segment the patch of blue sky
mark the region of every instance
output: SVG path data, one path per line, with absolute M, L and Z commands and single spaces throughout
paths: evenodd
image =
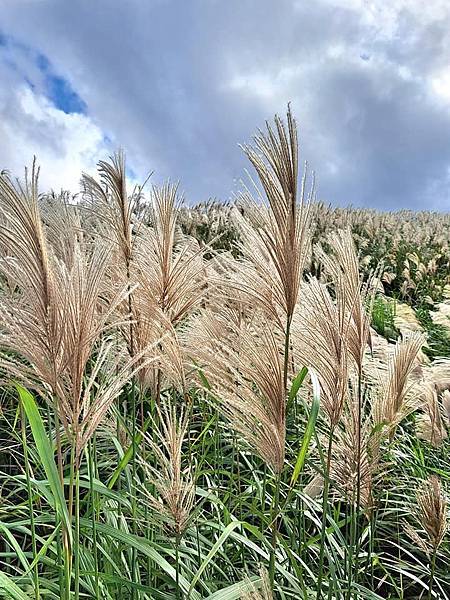
M 72 88 L 68 80 L 54 73 L 51 63 L 44 55 L 37 53 L 36 58 L 36 63 L 39 69 L 43 73 L 45 80 L 45 91 L 48 98 L 57 108 L 67 114 L 72 113 L 85 113 L 87 109 L 86 103 L 82 99 Z
M 56 73 L 50 61 L 45 55 L 5 34 L 0 31 L 0 50 L 3 54 L 3 60 L 18 72 L 20 61 L 14 59 L 14 55 L 24 57 L 39 70 L 42 78 L 42 92 L 55 107 L 67 114 L 74 113 L 86 113 L 87 109 L 87 105 L 72 87 L 68 80 Z M 36 89 L 36 83 L 30 77 L 29 73 L 21 73 L 25 82 L 29 85 L 31 89 Z

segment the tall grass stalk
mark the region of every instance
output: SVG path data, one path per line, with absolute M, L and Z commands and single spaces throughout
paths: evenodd
M 182 591 L 180 587 L 180 559 L 179 552 L 181 539 L 181 535 L 177 532 L 175 536 L 175 558 L 176 580 L 176 596 L 177 600 L 181 600 L 182 596 Z
M 73 529 L 74 500 L 76 502 L 76 474 L 77 470 L 76 461 L 76 442 L 74 436 L 71 441 L 70 458 L 70 465 L 68 489 L 68 506 L 69 526 Z M 79 547 L 78 549 L 79 539 L 75 525 L 75 534 L 73 537 L 73 545 L 66 554 L 65 575 L 65 595 L 66 600 L 70 600 L 71 595 L 73 572 L 73 562 L 74 554 L 77 558 Z
M 359 567 L 360 539 L 360 533 L 359 522 L 361 502 L 361 468 L 362 434 L 363 389 L 362 388 L 362 364 L 361 360 L 358 364 L 357 395 L 357 424 L 356 422 L 357 434 L 356 463 L 357 467 L 356 480 L 356 497 L 352 500 L 351 513 L 352 517 L 351 522 L 351 532 L 349 565 L 348 598 L 351 599 L 353 585 L 357 582 Z
M 80 526 L 80 466 L 78 460 L 77 463 L 75 473 L 75 500 L 74 531 L 74 596 L 75 600 L 79 600 L 80 594 L 80 555 L 81 551 Z
M 89 488 L 90 510 L 92 525 L 92 548 L 94 567 L 94 580 L 95 600 L 100 600 L 99 573 L 99 564 L 97 542 L 98 543 L 96 522 L 97 518 L 97 499 L 94 487 L 94 479 L 96 475 L 95 463 L 96 459 L 96 449 L 95 436 L 93 436 L 88 445 L 86 452 L 87 452 L 89 476 Z
M 435 574 L 436 567 L 437 549 L 438 548 L 434 549 L 433 550 L 430 562 L 430 574 L 429 583 L 428 596 L 428 600 L 432 600 L 433 594 L 433 590 Z
M 30 521 L 32 552 L 32 556 L 33 560 L 37 559 L 37 548 L 33 499 L 33 495 L 31 485 L 31 479 L 30 466 L 28 452 L 28 445 L 26 431 L 26 417 L 22 401 L 20 401 L 20 412 L 21 426 L 22 444 L 24 456 L 25 473 L 26 477 L 27 495 L 28 506 Z M 35 600 L 40 600 L 39 566 L 39 562 L 36 563 L 33 569 L 33 580 Z
M 131 528 L 134 535 L 137 535 L 137 506 L 136 489 L 137 467 L 136 444 L 137 427 L 136 392 L 134 377 L 131 383 L 131 409 L 132 429 L 131 433 L 132 439 L 132 460 L 131 458 L 132 475 L 131 479 L 132 487 L 130 491 L 131 495 L 132 515 L 132 519 Z M 131 571 L 133 581 L 137 582 L 138 578 L 137 573 L 138 567 L 136 559 L 136 550 L 134 545 L 131 550 Z M 132 587 L 132 598 L 136 598 L 137 591 Z M 130 324 L 130 329 L 132 332 L 132 324 Z
M 326 467 L 324 475 L 322 507 L 322 523 L 320 541 L 317 586 L 317 600 L 322 599 L 322 588 L 324 569 L 324 562 L 326 539 L 327 522 L 328 512 L 328 504 L 330 484 L 332 447 L 333 443 L 334 428 L 332 427 L 329 432 L 328 437 L 328 445 L 326 459 Z

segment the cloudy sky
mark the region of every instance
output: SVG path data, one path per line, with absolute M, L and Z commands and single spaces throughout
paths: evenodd
M 77 190 L 80 171 L 95 172 L 95 162 L 121 146 L 127 153 L 130 178 L 140 181 L 152 170 L 155 183 L 168 178 L 179 181 L 190 203 L 214 197 L 227 200 L 245 176 L 246 162 L 239 147 L 276 112 L 282 113 L 290 101 L 300 129 L 301 156 L 316 173 L 319 198 L 334 204 L 367 206 L 386 209 L 405 208 L 450 210 L 450 1 L 441 0 L 193 0 L 1 0 L 0 15 L 0 166 L 20 175 L 35 153 L 41 165 L 41 187 Z

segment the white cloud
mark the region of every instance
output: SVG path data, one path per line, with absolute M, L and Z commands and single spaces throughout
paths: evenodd
M 51 188 L 57 190 L 68 189 L 74 192 L 78 191 L 81 172 L 94 170 L 97 160 L 106 156 L 110 149 L 101 130 L 87 115 L 76 113 L 68 114 L 58 109 L 42 95 L 23 84 L 19 84 L 0 95 L 0 136 L 2 140 L 0 147 L 0 163 L 2 167 L 19 176 L 23 174 L 25 165 L 30 165 L 35 154 L 41 168 L 40 187 L 43 191 Z
M 302 66 L 291 64 L 293 65 L 279 66 L 275 69 L 267 68 L 264 72 L 263 70 L 252 72 L 238 73 L 224 86 L 232 91 L 248 93 L 257 97 L 270 101 L 277 100 L 285 103 L 285 91 L 295 83 L 304 73 L 306 69 Z
M 425 3 L 421 0 L 397 0 L 390 2 L 383 0 L 320 0 L 323 5 L 327 5 L 340 10 L 347 10 L 357 15 L 363 25 L 372 29 L 374 34 L 378 37 L 386 39 L 396 35 L 403 19 L 410 16 L 424 27 L 436 22 L 447 20 L 449 15 L 449 5 L 448 0 L 429 0 Z M 304 4 L 302 0 L 298 0 L 295 4 L 297 9 L 301 10 Z
M 92 169 L 95 161 L 111 149 L 103 139 L 103 131 L 114 137 L 114 146 L 123 145 L 138 179 L 155 170 L 154 180 L 180 177 L 189 202 L 213 196 L 226 199 L 247 165 L 236 145 L 245 141 L 276 112 L 282 113 L 290 100 L 300 127 L 301 154 L 317 172 L 319 196 L 328 201 L 386 207 L 428 207 L 432 204 L 447 208 L 450 196 L 447 172 L 450 160 L 447 132 L 450 126 L 448 60 L 450 53 L 450 3 L 444 0 L 326 0 L 311 2 L 288 0 L 234 3 L 194 1 L 186 3 L 150 2 L 143 0 L 116 4 L 112 12 L 108 0 L 65 2 L 54 0 L 3 0 L 2 33 L 48 58 L 55 73 L 65 79 L 87 105 L 88 115 L 65 115 L 45 100 L 45 79 L 40 86 L 38 75 L 23 57 L 17 67 L 22 79 L 10 83 L 4 79 L 0 63 L 0 164 L 20 173 L 35 152 L 43 165 L 43 183 L 72 186 L 81 169 Z M 33 91 L 24 89 L 24 77 L 36 84 Z
M 446 102 L 450 106 L 450 69 L 446 69 L 433 76 L 431 79 L 431 86 L 434 92 L 438 97 Z

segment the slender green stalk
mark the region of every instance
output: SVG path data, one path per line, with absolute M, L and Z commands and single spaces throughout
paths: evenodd
M 75 445 L 77 444 L 73 438 L 71 447 L 70 464 L 69 489 L 68 508 L 69 522 L 72 523 L 74 504 L 74 496 L 76 496 L 75 484 L 76 456 Z M 76 533 L 75 531 L 74 546 L 73 551 L 68 545 L 65 549 L 65 588 L 66 600 L 70 600 L 71 596 L 71 583 L 72 577 L 73 555 L 74 553 L 78 554 L 78 550 L 76 538 Z
M 362 366 L 360 362 L 358 366 L 357 401 L 357 421 L 356 425 L 357 431 L 357 439 L 356 458 L 357 472 L 356 491 L 352 495 L 350 511 L 351 511 L 351 520 L 350 541 L 348 557 L 348 586 L 346 598 L 349 600 L 352 596 L 353 583 L 357 582 L 359 566 L 359 543 L 360 537 L 358 521 L 359 517 L 361 498 L 361 450 L 362 438 L 361 434 L 362 420 Z
M 56 551 L 57 555 L 56 558 L 58 573 L 58 581 L 60 597 L 63 598 L 64 596 L 64 550 L 63 552 L 64 544 L 63 535 L 58 535 L 56 541 Z M 57 527 L 59 522 L 57 517 L 55 523 L 55 527 Z
M 74 530 L 75 528 L 74 537 L 74 564 L 75 586 L 75 600 L 79 600 L 80 580 L 80 508 L 80 466 L 78 460 L 77 460 L 75 476 L 75 507 Z
M 151 416 L 153 421 L 154 427 L 152 427 L 152 437 L 153 443 L 156 443 L 157 436 L 156 429 L 159 423 L 159 417 L 157 408 L 159 407 L 160 403 L 161 384 L 160 377 L 160 371 L 158 368 L 157 377 L 157 386 L 156 395 L 151 398 L 150 406 Z M 149 558 L 147 565 L 147 567 L 151 576 L 151 584 L 157 586 L 157 575 L 154 562 Z M 148 527 L 148 536 L 153 542 L 157 534 L 157 527 L 153 520 Z M 152 453 L 151 458 L 154 467 L 156 464 L 156 460 Z M 155 494 L 155 487 L 153 482 L 151 485 L 151 492 Z
M 137 509 L 136 486 L 137 465 L 136 456 L 136 436 L 137 432 L 136 421 L 137 417 L 136 408 L 136 396 L 135 381 L 133 377 L 131 384 L 131 407 L 132 429 L 132 479 L 131 483 L 132 487 L 131 491 L 132 519 L 132 531 L 135 536 L 137 533 Z M 131 570 L 133 583 L 138 581 L 138 567 L 136 557 L 136 550 L 134 545 L 131 550 Z M 132 598 L 136 598 L 136 590 L 132 587 Z
M 63 597 L 65 587 L 64 576 L 67 554 L 67 548 L 69 544 L 68 535 L 64 522 L 61 522 L 61 536 L 58 536 L 57 543 L 57 556 L 58 564 L 60 596 Z M 55 437 L 57 458 L 58 472 L 62 488 L 64 489 L 64 471 L 60 425 L 58 412 L 55 407 L 54 411 L 54 421 Z M 48 420 L 49 428 L 51 423 L 50 414 L 50 407 L 47 403 L 48 409 Z M 52 395 L 54 399 L 53 403 L 56 408 L 56 394 Z M 56 518 L 56 525 L 58 524 L 58 520 Z
M 436 563 L 437 551 L 436 547 L 433 551 L 431 559 L 430 568 L 430 578 L 429 582 L 428 599 L 432 600 L 433 594 L 433 588 L 435 576 Z
M 54 421 L 55 433 L 56 449 L 57 455 L 58 471 L 60 478 L 61 483 L 63 484 L 64 476 L 63 461 L 62 450 L 62 446 L 60 426 L 60 422 L 57 410 L 54 411 L 55 417 L 55 423 Z
M 89 442 L 88 451 L 88 458 L 89 478 L 91 510 L 93 544 L 94 574 L 94 582 L 95 596 L 96 600 L 100 600 L 99 577 L 99 568 L 97 544 L 96 510 L 96 496 L 94 488 L 94 466 L 95 444 L 95 440 L 94 438 Z
M 263 474 L 262 491 L 261 489 L 262 495 L 261 501 L 262 503 L 262 508 L 261 529 L 261 534 L 265 533 L 264 532 L 265 526 L 265 516 L 266 498 L 268 471 L 267 464 L 263 464 Z
M 305 532 L 305 514 L 303 498 L 299 495 L 297 495 L 295 504 L 298 518 L 294 527 L 292 528 L 293 532 L 293 538 L 291 544 L 293 548 L 297 545 L 300 562 L 304 560 L 305 541 L 306 537 Z M 302 569 L 298 569 L 298 575 L 302 591 L 303 599 L 308 600 L 309 594 L 305 583 Z M 299 481 L 299 488 L 303 490 L 303 474 L 300 474 Z M 285 503 L 287 507 L 289 499 L 289 493 Z
M 175 558 L 176 566 L 175 564 L 176 574 L 176 596 L 177 600 L 181 600 L 181 591 L 179 579 L 180 575 L 180 570 L 179 549 L 181 536 L 177 531 L 175 538 Z
M 324 563 L 324 556 L 326 536 L 328 507 L 328 501 L 330 481 L 331 458 L 334 428 L 332 427 L 329 432 L 326 469 L 324 475 L 324 484 L 322 508 L 322 523 L 320 545 L 317 587 L 317 592 L 316 599 L 320 600 L 322 592 L 323 571 Z
M 20 402 L 21 420 L 22 446 L 23 446 L 25 471 L 26 477 L 27 492 L 28 508 L 29 512 L 33 561 L 37 555 L 36 532 L 35 529 L 34 510 L 32 493 L 30 475 L 30 469 L 26 431 L 26 417 L 22 402 Z M 33 580 L 35 600 L 40 600 L 40 592 L 38 563 L 37 561 L 33 571 Z
M 374 554 L 375 550 L 375 541 L 376 519 L 376 513 L 375 509 L 372 509 L 370 514 L 369 533 L 369 549 L 367 555 L 365 566 L 365 572 L 370 571 L 370 584 L 373 589 L 374 587 L 374 567 L 372 558 Z
M 275 474 L 275 488 L 271 511 L 272 544 L 269 561 L 269 580 L 273 590 L 275 579 L 275 557 L 278 540 L 278 530 L 280 489 L 282 474 L 282 470 Z M 283 389 L 287 395 L 287 388 L 290 342 L 290 332 L 292 317 L 292 315 L 287 315 L 285 334 L 284 354 L 283 375 Z M 284 423 L 286 418 L 286 405 L 285 400 L 282 409 Z
M 136 403 L 137 403 L 135 386 L 136 388 L 135 376 L 131 381 L 131 407 L 132 429 L 132 487 L 131 491 L 132 514 L 132 522 L 131 526 L 133 534 L 137 534 L 137 514 L 136 491 L 135 487 L 136 483 L 136 422 L 137 416 Z M 129 322 L 129 353 L 132 358 L 135 356 L 135 341 L 133 317 L 133 307 L 131 277 L 131 253 L 125 255 L 125 260 L 127 284 L 128 296 L 127 300 L 128 304 Z M 131 570 L 133 582 L 137 582 L 137 569 L 136 550 L 134 546 L 131 549 Z M 134 600 L 136 596 L 136 590 L 132 586 L 132 599 Z M 130 232 L 126 232 L 127 237 Z
M 357 393 L 358 395 L 357 412 L 357 475 L 356 504 L 355 527 L 355 537 L 354 582 L 356 583 L 358 578 L 359 566 L 360 542 L 359 519 L 361 503 L 361 462 L 362 426 L 363 395 L 362 390 L 362 365 L 360 361 L 358 368 L 358 384 Z
M 271 509 L 271 522 L 272 534 L 271 543 L 272 543 L 269 560 L 269 581 L 273 589 L 275 578 L 275 562 L 277 545 L 278 531 L 279 502 L 280 498 L 280 486 L 281 474 L 275 474 L 275 489 Z
M 72 553 L 70 547 L 66 542 L 64 549 L 64 592 L 66 600 L 70 600 L 71 594 L 71 578 L 72 566 L 71 568 L 72 562 Z

